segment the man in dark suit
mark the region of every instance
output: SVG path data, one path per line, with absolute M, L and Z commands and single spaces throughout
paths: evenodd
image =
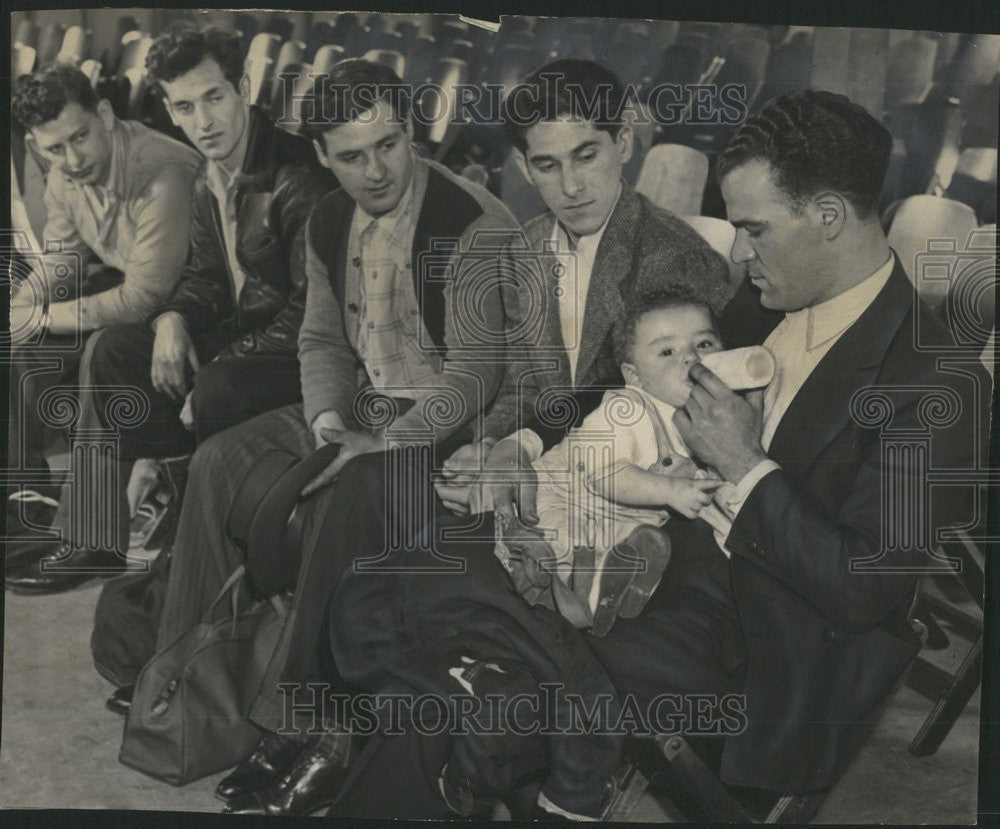
M 719 176 L 730 219 L 738 227 L 732 257 L 748 265 L 749 278 L 723 316 L 723 333 L 729 347 L 762 342 L 773 351 L 780 371 L 760 410 L 729 390 L 702 365 L 692 367 L 693 391 L 674 422 L 694 454 L 736 487 L 726 506 L 733 524 L 725 535 L 697 519 L 668 522 L 674 557 L 657 592 L 637 619 L 619 620 L 606 638 L 585 637 L 595 658 L 590 674 L 607 672 L 621 700 L 635 702 L 655 732 L 655 704 L 666 695 L 742 695 L 746 726 L 722 740 L 721 775 L 726 783 L 785 792 L 821 791 L 837 780 L 862 723 L 873 714 L 921 646 L 907 621 L 919 574 L 942 564 L 930 554 L 941 527 L 971 520 L 968 495 L 960 486 L 924 490 L 927 469 L 973 472 L 984 448 L 990 384 L 975 355 L 950 367 L 938 360 L 948 334 L 915 304 L 913 290 L 881 229 L 875 207 L 891 149 L 890 135 L 870 114 L 840 95 L 801 91 L 774 101 L 737 131 L 719 158 Z M 491 520 L 453 545 L 438 540 L 438 551 L 466 556 L 468 575 L 425 579 L 353 573 L 343 579 L 331 607 L 332 650 L 342 676 L 372 687 L 427 687 L 414 666 L 439 667 L 443 643 L 455 644 L 455 621 L 489 616 L 493 643 L 539 675 L 537 666 L 563 659 L 578 633 L 554 616 L 542 624 L 527 624 L 498 563 L 491 560 Z M 460 769 L 445 776 L 442 791 L 467 793 L 464 803 L 497 794 L 498 763 L 512 764 L 517 752 L 509 743 L 492 752 L 469 749 L 477 738 L 407 738 L 388 740 L 373 767 L 380 774 L 411 761 L 418 742 L 428 780 L 444 761 Z M 440 814 L 446 802 L 428 786 L 380 792 L 376 777 L 362 773 L 337 809 L 343 814 L 383 814 L 387 797 L 397 813 L 413 817 Z M 531 484 L 511 487 L 523 515 Z M 478 641 L 460 653 L 495 655 Z M 913 442 L 905 450 L 893 451 L 892 440 Z

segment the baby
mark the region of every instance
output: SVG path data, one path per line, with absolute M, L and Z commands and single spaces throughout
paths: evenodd
M 627 386 L 606 392 L 600 405 L 567 437 L 536 461 L 538 529 L 506 525 L 497 513 L 497 554 L 525 599 L 556 609 L 577 627 L 589 627 L 595 635 L 604 636 L 618 616 L 635 617 L 657 587 L 670 556 L 670 540 L 658 529 L 673 511 L 690 519 L 699 516 L 715 526 L 728 521 L 712 499 L 723 482 L 713 473 L 696 466 L 672 423 L 674 411 L 686 403 L 693 386 L 687 375 L 692 364 L 723 350 L 713 310 L 694 294 L 672 289 L 633 298 L 615 331 L 615 346 Z M 721 376 L 730 386 L 745 388 L 767 384 L 773 372 L 773 360 L 764 349 L 743 349 L 721 355 L 736 357 L 744 376 L 740 382 Z

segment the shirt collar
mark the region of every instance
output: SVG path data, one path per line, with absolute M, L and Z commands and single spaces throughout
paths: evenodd
M 806 347 L 807 351 L 823 346 L 833 338 L 839 335 L 857 320 L 883 288 L 892 272 L 894 261 L 891 253 L 887 262 L 866 279 L 844 292 L 824 302 L 786 315 L 790 321 L 806 323 Z
M 567 250 L 590 254 L 595 253 L 599 244 L 622 195 L 622 184 L 619 180 L 618 192 L 612 209 L 609 213 L 601 227 L 594 233 L 583 236 L 577 236 L 570 231 L 557 219 L 554 224 L 552 240 L 558 243 L 565 241 Z M 557 249 L 563 248 L 560 244 Z
M 248 111 L 243 133 L 234 152 L 239 153 L 239 163 L 231 170 L 219 160 L 207 160 L 206 169 L 206 176 L 214 188 L 221 193 L 227 192 L 245 166 L 249 140 L 251 113 Z

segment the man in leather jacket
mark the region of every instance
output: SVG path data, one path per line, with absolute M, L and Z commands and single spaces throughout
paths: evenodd
M 162 85 L 168 112 L 205 159 L 194 187 L 188 259 L 173 297 L 152 312 L 145 323 L 109 326 L 92 348 L 95 405 L 104 427 L 113 428 L 110 396 L 116 387 L 138 387 L 148 402 L 148 416 L 140 425 L 119 430 L 119 552 L 128 549 L 128 514 L 125 491 L 132 463 L 139 458 L 161 458 L 188 454 L 197 442 L 256 415 L 301 399 L 297 347 L 306 294 L 304 232 L 313 205 L 336 186 L 336 178 L 319 165 L 309 141 L 284 131 L 249 102 L 249 88 L 237 34 L 217 29 L 201 30 L 186 24 L 167 31 L 153 44 L 146 62 L 150 77 Z M 93 573 L 45 572 L 31 566 L 16 576 L 14 587 L 33 592 L 58 592 L 90 578 Z

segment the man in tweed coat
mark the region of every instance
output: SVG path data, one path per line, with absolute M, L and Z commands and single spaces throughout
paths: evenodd
M 526 77 L 507 97 L 505 121 L 519 168 L 538 190 L 550 210 L 530 221 L 508 246 L 503 278 L 508 337 L 506 373 L 496 399 L 483 421 L 481 443 L 463 446 L 447 463 L 436 491 L 447 507 L 460 514 L 483 508 L 478 488 L 470 487 L 484 458 L 494 481 L 508 468 L 530 469 L 530 461 L 560 440 L 598 404 L 605 389 L 625 384 L 613 353 L 611 333 L 614 322 L 622 316 L 627 294 L 682 285 L 700 294 L 719 312 L 731 296 L 727 264 L 683 220 L 656 206 L 621 179 L 621 168 L 631 157 L 634 135 L 621 119 L 623 91 L 617 76 L 593 61 L 564 59 L 543 66 Z M 513 519 L 512 486 L 494 482 L 489 487 L 497 509 Z M 533 496 L 521 508 L 521 520 L 535 521 Z M 596 117 L 579 117 L 584 101 L 598 103 Z

